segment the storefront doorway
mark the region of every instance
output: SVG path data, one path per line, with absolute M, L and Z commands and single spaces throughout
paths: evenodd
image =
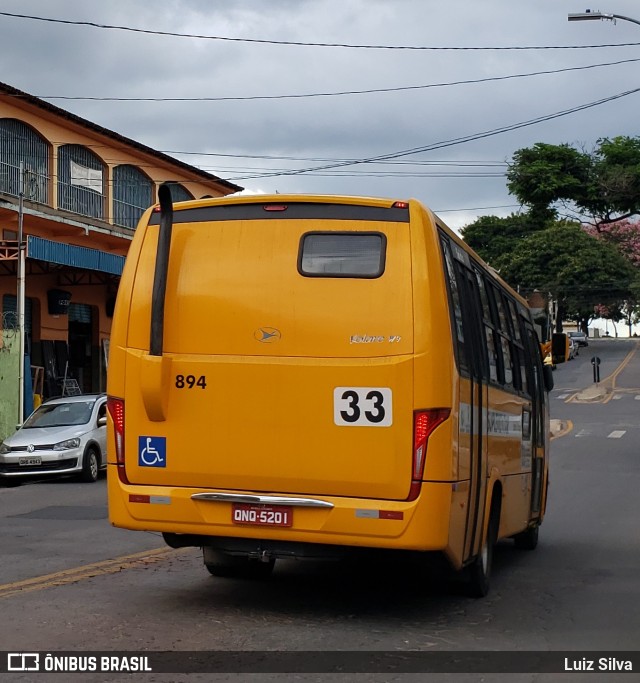
M 94 336 L 94 322 L 95 318 L 92 305 L 70 303 L 68 314 L 68 367 L 67 376 L 76 379 L 82 393 L 90 393 L 94 390 L 94 368 L 93 349 L 98 345 L 94 343 L 94 338 L 97 338 L 97 332 Z

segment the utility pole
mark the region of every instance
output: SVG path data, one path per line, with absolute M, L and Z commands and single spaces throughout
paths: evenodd
M 25 171 L 24 162 L 20 161 L 18 229 L 18 245 L 19 253 L 17 275 L 17 310 L 19 337 L 19 368 L 18 375 L 19 387 L 18 426 L 24 422 L 24 403 L 25 389 L 24 385 L 25 377 L 24 367 L 25 357 L 25 273 L 26 247 L 23 236 Z

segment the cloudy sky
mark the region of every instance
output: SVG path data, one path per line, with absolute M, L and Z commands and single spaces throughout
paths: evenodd
M 539 142 L 568 143 L 590 150 L 599 138 L 640 134 L 639 93 L 624 94 L 640 87 L 640 25 L 627 21 L 567 22 L 568 13 L 585 11 L 583 0 L 158 0 L 4 0 L 0 6 L 0 80 L 90 120 L 256 192 L 358 194 L 421 199 L 457 230 L 483 214 L 507 215 L 520 209 L 506 189 L 505 170 L 515 151 Z M 614 4 L 591 7 L 640 21 L 640 7 L 635 0 L 610 0 Z M 105 28 L 61 22 L 84 22 L 122 28 Z

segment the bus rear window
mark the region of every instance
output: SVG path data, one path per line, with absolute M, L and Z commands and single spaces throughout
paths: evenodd
M 343 277 L 376 278 L 381 276 L 384 271 L 386 246 L 385 234 L 377 233 L 354 233 L 325 232 L 321 233 L 307 233 L 302 238 L 298 265 L 301 275 L 320 277 Z

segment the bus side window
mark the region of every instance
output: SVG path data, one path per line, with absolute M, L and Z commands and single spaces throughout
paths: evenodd
M 544 383 L 544 379 L 542 375 L 542 361 L 539 344 L 537 336 L 528 320 L 525 324 L 526 341 L 528 345 L 528 374 L 530 385 L 530 389 L 529 393 L 534 397 L 534 409 L 538 416 L 536 420 L 537 426 L 536 441 L 539 446 L 544 445 L 546 436 L 544 432 L 544 402 L 545 398 Z
M 462 295 L 461 301 L 462 305 L 463 321 L 466 327 L 469 346 L 468 350 L 470 354 L 469 361 L 473 371 L 473 378 L 487 380 L 487 346 L 480 312 L 482 307 L 477 279 L 473 271 L 458 261 L 454 265 L 458 284 L 458 288 Z
M 512 358 L 513 362 L 514 386 L 518 391 L 526 392 L 526 373 L 524 351 L 519 317 L 517 311 L 515 302 L 503 291 L 503 297 L 505 312 L 507 319 L 511 344 Z
M 502 385 L 511 385 L 512 381 L 511 360 L 508 350 L 505 358 L 504 340 L 500 328 L 500 320 L 496 298 L 500 294 L 490 282 L 486 282 L 486 289 L 489 306 L 492 316 L 492 323 L 494 331 L 498 372 L 498 383 Z
M 476 271 L 476 278 L 482 306 L 482 310 L 483 324 L 485 336 L 485 342 L 487 350 L 489 375 L 489 380 L 494 383 L 498 383 L 498 367 L 497 336 L 492 321 L 491 310 L 487 294 L 483 275 L 478 271 Z
M 460 292 L 454 270 L 454 266 L 449 243 L 443 238 L 441 238 L 441 243 L 444 259 L 446 275 L 446 279 L 452 322 L 454 341 L 456 345 L 455 352 L 459 370 L 464 376 L 469 376 L 469 369 L 467 361 L 467 351 L 465 345 L 465 339 L 462 315 L 461 298 Z
M 498 313 L 500 329 L 499 335 L 504 363 L 504 383 L 506 387 L 513 387 L 515 372 L 514 356 L 510 341 L 511 333 L 509 322 L 509 318 L 505 309 L 504 301 L 500 290 L 494 288 L 495 299 Z
M 519 391 L 523 391 L 526 385 L 526 381 L 524 365 L 524 351 L 520 329 L 520 326 L 515 304 L 503 290 L 502 293 L 502 300 L 504 308 L 504 314 L 507 325 L 508 335 L 510 342 L 511 355 L 512 359 L 513 379 L 514 388 Z

